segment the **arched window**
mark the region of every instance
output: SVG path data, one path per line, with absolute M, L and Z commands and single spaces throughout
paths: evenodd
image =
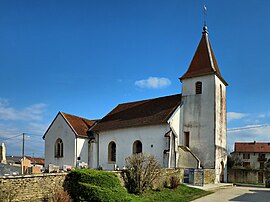
M 195 86 L 196 84 L 196 94 L 202 94 L 202 82 L 198 81 L 199 82 L 196 82 Z
M 114 143 L 113 141 L 109 143 L 108 148 L 108 161 L 111 162 L 115 162 L 116 160 L 116 146 L 115 141 Z
M 133 154 L 143 153 L 142 152 L 142 145 L 141 141 L 138 140 L 134 142 L 133 145 Z
M 58 138 L 55 143 L 55 157 L 58 158 L 63 157 L 63 143 L 62 139 Z

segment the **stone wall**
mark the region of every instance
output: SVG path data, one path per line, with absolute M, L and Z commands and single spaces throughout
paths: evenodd
M 170 168 L 168 169 L 162 169 L 159 177 L 153 182 L 154 188 L 160 187 L 164 187 L 164 183 L 165 184 L 169 185 L 170 184 L 170 180 L 172 176 L 180 178 L 179 179 L 181 184 L 183 182 L 184 176 L 184 169 L 182 168 Z
M 228 172 L 228 181 L 234 183 L 264 183 L 266 179 L 268 179 L 270 176 L 270 171 L 264 170 L 240 169 L 236 169 L 236 168 L 234 169 L 229 169 Z
M 216 176 L 215 169 L 204 169 L 204 184 L 214 184 L 215 182 Z
M 48 198 L 50 198 L 55 190 L 63 187 L 66 175 L 66 173 L 56 173 L 52 174 L 40 174 L 36 175 L 14 176 L 6 176 L 0 177 L 0 202 L 2 198 L 8 198 L 13 199 L 10 201 L 42 201 Z
M 50 201 L 53 194 L 57 189 L 61 189 L 69 183 L 66 179 L 67 173 L 52 173 L 50 174 L 42 174 L 19 176 L 4 176 L 0 177 L 0 200 L 6 198 L 13 199 L 9 201 L 28 201 L 26 202 L 33 201 Z M 154 182 L 154 188 L 162 187 L 166 184 L 170 187 L 170 180 L 172 176 L 178 177 L 182 184 L 184 177 L 184 168 L 178 168 L 176 169 L 162 169 L 160 175 Z M 209 170 L 205 169 L 204 172 L 205 180 L 205 184 L 214 181 L 214 173 L 210 168 Z M 120 178 L 122 186 L 124 184 L 123 180 L 121 176 L 121 171 L 115 171 L 116 175 Z
M 160 174 L 158 178 L 154 180 L 153 184 L 154 188 L 164 187 L 165 184 L 170 185 L 170 179 L 172 176 L 180 178 L 179 179 L 180 183 L 182 183 L 184 178 L 184 169 L 182 168 L 171 168 L 167 169 L 161 169 L 161 170 Z M 122 186 L 125 186 L 125 184 L 122 176 L 122 172 L 120 171 L 111 171 L 115 173 L 120 180 Z

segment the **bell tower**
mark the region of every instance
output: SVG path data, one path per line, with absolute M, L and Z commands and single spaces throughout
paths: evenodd
M 180 131 L 181 135 L 179 145 L 188 146 L 193 153 L 200 159 L 202 167 L 206 169 L 215 169 L 215 182 L 219 182 L 226 181 L 226 165 L 227 161 L 226 142 L 226 89 L 227 83 L 221 75 L 214 53 L 209 40 L 207 27 L 206 24 L 203 28 L 202 37 L 188 69 L 184 75 L 179 79 L 182 83 L 182 98 Z

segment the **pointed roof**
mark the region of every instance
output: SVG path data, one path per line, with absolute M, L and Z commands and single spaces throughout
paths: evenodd
M 58 116 L 61 115 L 77 137 L 88 137 L 88 133 L 87 135 L 88 130 L 99 120 L 88 120 L 88 119 L 73 115 L 62 112 L 59 112 L 56 116 L 55 118 L 43 136 L 43 140 L 44 139 L 47 133 L 55 121 Z
M 109 113 L 98 122 L 91 130 L 96 131 L 103 131 L 116 129 L 120 129 L 132 127 L 138 127 L 150 125 L 163 124 L 167 123 L 168 120 L 175 111 L 180 104 L 181 100 L 181 93 L 173 95 L 151 99 L 120 104 L 117 106 Z
M 180 79 L 181 81 L 184 79 L 190 78 L 207 75 L 212 74 L 216 74 L 221 80 L 225 85 L 228 85 L 221 75 L 215 56 L 212 47 L 208 38 L 208 34 L 207 27 L 205 26 L 202 33 L 202 37 L 194 55 L 190 65 L 187 71 Z
M 69 124 L 74 130 L 78 136 L 83 137 L 87 137 L 87 132 L 96 122 L 96 120 L 89 120 L 84 118 L 69 114 L 62 112 L 60 112 L 65 118 L 68 122 Z

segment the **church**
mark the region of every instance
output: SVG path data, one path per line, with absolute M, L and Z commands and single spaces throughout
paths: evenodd
M 197 168 L 212 169 L 215 174 L 215 183 L 227 180 L 226 121 L 226 87 L 228 84 L 222 76 L 208 37 L 208 30 L 204 25 L 201 39 L 186 73 L 179 78 L 182 83 L 182 93 L 168 96 L 120 104 L 117 106 L 100 120 L 90 120 L 61 112 L 59 112 L 45 133 L 43 137 L 45 141 L 45 165 L 52 164 L 57 165 L 61 168 L 71 167 L 86 166 L 92 168 L 96 168 L 100 167 L 106 170 L 112 170 L 116 167 L 123 168 L 125 165 L 125 157 L 141 152 L 154 155 L 157 159 L 162 167 L 167 168 Z

